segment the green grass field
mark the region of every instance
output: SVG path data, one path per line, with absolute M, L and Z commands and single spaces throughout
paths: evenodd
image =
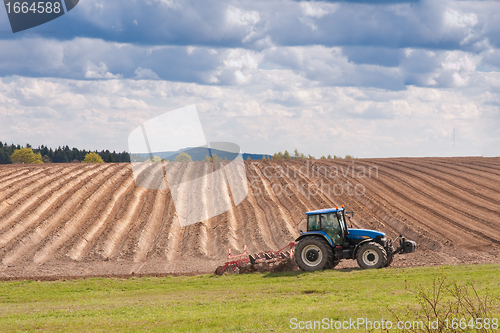
M 360 318 L 394 320 L 390 310 L 418 309 L 417 297 L 410 290 L 431 288 L 434 280 L 444 274 L 448 281 L 455 281 L 461 284 L 473 281 L 480 294 L 496 296 L 500 295 L 499 281 L 500 265 L 473 265 L 399 269 L 394 268 L 378 270 L 331 270 L 312 273 L 295 272 L 268 274 L 259 273 L 240 275 L 117 279 L 99 278 L 46 282 L 28 281 L 14 281 L 0 282 L 0 331 L 62 331 L 95 332 L 106 331 L 197 332 L 286 332 L 302 330 L 291 328 L 291 317 L 301 321 L 329 319 L 346 320 Z

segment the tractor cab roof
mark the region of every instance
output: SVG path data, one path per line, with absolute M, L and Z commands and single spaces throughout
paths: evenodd
M 345 209 L 343 208 L 326 208 L 328 209 L 324 209 L 312 211 L 306 212 L 306 215 L 314 215 L 321 214 L 334 213 L 339 211 L 343 211 Z

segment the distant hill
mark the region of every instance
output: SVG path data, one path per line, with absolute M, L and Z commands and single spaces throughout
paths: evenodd
M 157 156 L 162 159 L 166 159 L 173 162 L 180 153 L 186 153 L 191 156 L 193 161 L 200 161 L 205 160 L 206 156 L 212 156 L 216 155 L 222 159 L 233 160 L 240 154 L 217 149 L 204 147 L 197 147 L 193 148 L 191 147 L 176 151 L 156 152 L 151 153 L 131 154 L 131 160 L 135 162 L 144 161 L 152 157 Z M 251 160 L 252 159 L 262 159 L 263 155 L 267 158 L 271 158 L 271 155 L 263 154 L 255 154 L 243 153 L 242 157 L 245 161 L 249 156 Z
M 35 148 L 28 144 L 24 146 L 4 143 L 0 141 L 0 164 L 12 164 L 10 157 L 15 150 L 25 147 L 33 148 L 34 153 L 41 153 L 42 157 L 46 156 L 45 162 L 49 161 L 55 163 L 62 163 L 81 162 L 89 151 L 75 148 L 70 149 L 68 145 L 54 149 L 43 145 Z M 177 151 L 168 152 L 154 153 L 152 155 L 167 159 L 170 161 L 174 161 L 178 154 L 182 152 L 188 153 L 194 161 L 204 160 L 207 155 L 210 156 L 216 155 L 223 159 L 233 160 L 238 154 L 218 149 L 199 147 L 195 148 L 188 148 Z M 119 162 L 130 162 L 131 158 L 128 152 L 111 152 L 108 150 L 103 150 L 99 152 L 95 150 L 103 159 L 106 163 Z M 248 157 L 261 160 L 264 155 L 269 159 L 272 155 L 258 154 L 253 154 L 243 153 L 242 156 L 245 161 Z M 151 157 L 149 154 L 134 154 L 137 161 L 144 161 Z
M 264 157 L 262 156 L 266 156 L 266 159 L 271 159 L 272 155 L 266 154 L 254 154 L 244 153 L 243 155 L 243 159 L 246 160 L 247 160 L 248 157 L 253 160 L 260 160 Z

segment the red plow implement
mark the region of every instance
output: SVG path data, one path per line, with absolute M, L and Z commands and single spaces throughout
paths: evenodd
M 239 273 L 240 269 L 247 266 L 251 265 L 260 264 L 272 264 L 277 263 L 293 258 L 295 243 L 292 242 L 287 245 L 281 249 L 277 251 L 268 251 L 250 255 L 247 254 L 247 248 L 248 247 L 244 246 L 244 250 L 242 254 L 237 255 L 233 256 L 231 253 L 231 249 L 229 249 L 228 254 L 228 261 L 222 266 L 220 266 L 216 269 L 215 274 L 220 275 L 227 273 Z

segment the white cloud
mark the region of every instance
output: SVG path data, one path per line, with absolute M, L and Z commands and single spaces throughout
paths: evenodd
M 243 86 L 212 87 L 191 83 L 177 83 L 157 80 L 147 81 L 124 80 L 86 81 L 18 78 L 9 83 L 0 84 L 4 104 L 0 112 L 5 120 L 0 123 L 0 131 L 6 134 L 10 141 L 56 146 L 63 143 L 88 149 L 125 149 L 129 132 L 139 124 L 165 112 L 191 104 L 197 104 L 208 141 L 229 141 L 239 144 L 244 151 L 271 153 L 280 150 L 297 148 L 317 156 L 331 154 L 342 155 L 349 154 L 360 157 L 391 156 L 437 156 L 498 154 L 499 139 L 497 131 L 500 120 L 499 107 L 491 104 L 500 100 L 500 89 L 491 89 L 494 85 L 500 88 L 500 76 L 493 73 L 481 73 L 481 88 L 476 91 L 413 87 L 400 91 L 355 87 L 318 87 L 303 77 L 288 70 L 258 71 L 249 83 Z M 54 104 L 52 100 L 58 95 L 79 101 L 72 106 Z M 452 147 L 452 129 L 456 128 L 456 144 Z M 39 99 L 35 106 L 32 102 L 34 96 Z
M 329 154 L 369 156 L 498 154 L 500 140 L 500 76 L 500 27 L 494 14 L 500 9 L 499 2 L 420 1 L 416 3 L 386 4 L 309 2 L 272 0 L 262 2 L 205 0 L 103 1 L 81 1 L 71 20 L 52 21 L 53 35 L 27 34 L 0 39 L 0 76 L 18 75 L 0 82 L 0 130 L 10 141 L 40 143 L 52 145 L 69 144 L 83 148 L 124 150 L 129 129 L 163 112 L 196 103 L 213 141 L 234 141 L 250 152 L 270 152 L 296 148 L 317 155 Z M 453 127 L 457 135 L 456 146 L 450 146 Z
M 160 3 L 168 8 L 177 8 L 181 7 L 179 1 L 173 0 L 155 0 L 155 1 Z
M 146 68 L 139 67 L 135 70 L 135 74 L 134 78 L 137 79 L 160 79 L 159 77 L 155 72 L 150 69 Z
M 461 87 L 468 86 L 469 79 L 476 74 L 476 67 L 481 63 L 482 57 L 471 53 L 460 51 L 436 51 L 413 50 L 406 52 L 407 56 L 401 60 L 400 69 L 403 77 L 407 85 L 450 87 Z
M 256 11 L 247 11 L 231 6 L 229 6 L 226 12 L 226 18 L 228 23 L 236 25 L 243 26 L 254 25 L 260 21 L 260 14 Z
M 242 84 L 247 82 L 258 67 L 260 60 L 263 56 L 250 51 L 238 49 L 228 51 L 223 61 L 223 65 L 218 68 L 217 72 L 217 82 L 237 84 Z
M 318 2 L 301 2 L 300 5 L 303 11 L 304 15 L 311 17 L 319 18 L 324 16 L 335 12 L 339 6 L 339 4 L 333 4 Z
M 125 1 L 112 0 L 104 1 L 89 0 L 80 2 L 76 11 L 72 11 L 70 20 L 55 20 L 50 24 L 57 33 L 50 38 L 66 40 L 78 37 L 126 43 L 138 43 L 150 45 L 202 45 L 216 47 L 231 47 L 260 48 L 259 44 L 268 37 L 277 45 L 288 46 L 320 44 L 330 46 L 357 45 L 377 45 L 381 47 L 408 47 L 419 48 L 431 46 L 438 49 L 448 49 L 452 47 L 481 49 L 486 39 L 497 48 L 500 41 L 495 14 L 500 8 L 500 3 L 493 1 L 469 2 L 463 1 L 419 1 L 415 3 L 379 4 L 343 2 L 275 0 L 261 1 L 234 0 L 227 2 L 216 0 L 184 0 Z M 43 31 L 43 28 L 36 28 L 32 31 Z
M 3 116 L 7 116 L 20 115 L 24 114 L 24 111 L 22 109 L 12 108 L 8 108 L 1 106 L 0 107 L 0 115 Z
M 84 77 L 88 79 L 112 79 L 121 78 L 121 74 L 114 74 L 110 73 L 108 68 L 105 63 L 101 62 L 97 65 L 89 61 L 87 64 L 85 71 Z
M 445 19 L 445 23 L 453 27 L 466 28 L 472 28 L 478 23 L 478 19 L 476 14 L 472 13 L 462 13 L 458 11 L 448 8 L 444 14 Z

